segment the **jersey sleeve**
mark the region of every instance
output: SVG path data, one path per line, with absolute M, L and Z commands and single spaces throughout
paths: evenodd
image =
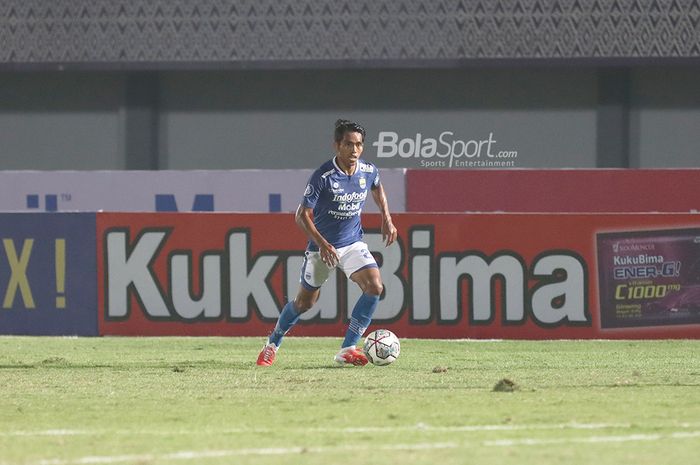
M 308 182 L 303 195 L 302 205 L 307 208 L 314 208 L 320 196 L 323 186 L 323 180 L 321 176 L 319 170 L 313 173 Z
M 381 185 L 380 178 L 380 176 L 378 168 L 374 164 L 374 170 L 375 176 L 371 184 L 371 189 L 373 190 L 377 188 Z

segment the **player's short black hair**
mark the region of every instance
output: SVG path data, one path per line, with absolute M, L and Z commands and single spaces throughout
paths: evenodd
M 335 123 L 334 139 L 337 144 L 343 139 L 345 132 L 359 132 L 362 136 L 362 141 L 364 142 L 366 134 L 365 130 L 360 124 L 347 120 L 342 119 L 338 119 Z

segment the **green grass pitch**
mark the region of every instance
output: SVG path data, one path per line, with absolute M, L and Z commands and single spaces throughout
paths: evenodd
M 403 339 L 400 359 L 388 367 L 335 368 L 331 362 L 341 339 L 287 337 L 273 367 L 262 368 L 254 366 L 263 338 L 90 338 L 0 337 L 0 465 L 187 464 L 453 464 L 688 464 L 700 461 L 700 341 L 455 341 Z M 493 389 L 503 379 L 512 381 L 512 393 Z

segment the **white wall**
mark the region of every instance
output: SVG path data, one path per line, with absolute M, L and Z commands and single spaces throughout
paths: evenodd
M 168 170 L 150 171 L 121 170 L 117 171 L 2 171 L 0 173 L 0 211 L 38 211 L 51 210 L 46 197 L 53 197 L 54 209 L 60 211 L 156 211 L 156 195 L 172 196 L 179 211 L 191 211 L 197 195 L 210 197 L 213 204 L 213 211 L 270 212 L 270 194 L 279 198 L 279 212 L 294 212 L 302 200 L 305 186 L 313 170 L 220 170 L 172 171 Z M 392 212 L 404 212 L 406 195 L 404 169 L 383 169 L 381 173 L 381 178 Z M 363 211 L 375 213 L 379 210 L 372 200 L 368 200 Z M 30 196 L 34 198 L 34 204 L 28 205 Z

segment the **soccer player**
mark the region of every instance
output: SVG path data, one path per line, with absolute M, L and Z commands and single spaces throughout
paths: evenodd
M 334 139 L 335 157 L 324 164 L 312 174 L 304 192 L 303 199 L 296 212 L 295 219 L 297 224 L 305 233 L 309 239 L 301 272 L 300 285 L 296 298 L 284 306 L 267 343 L 258 356 L 257 365 L 266 366 L 272 365 L 284 336 L 299 319 L 300 314 L 310 309 L 318 299 L 322 285 L 337 266 L 362 289 L 363 293 L 353 308 L 349 325 L 340 349 L 334 359 L 337 364 L 361 366 L 367 364 L 367 357 L 355 346 L 369 325 L 383 290 L 383 285 L 377 263 L 362 240 L 363 233 L 360 215 L 369 191 L 382 214 L 381 232 L 385 245 L 389 246 L 396 240 L 397 231 L 392 222 L 385 193 L 381 184 L 377 168 L 371 163 L 360 160 L 365 137 L 365 129 L 357 123 L 339 119 L 335 124 Z

